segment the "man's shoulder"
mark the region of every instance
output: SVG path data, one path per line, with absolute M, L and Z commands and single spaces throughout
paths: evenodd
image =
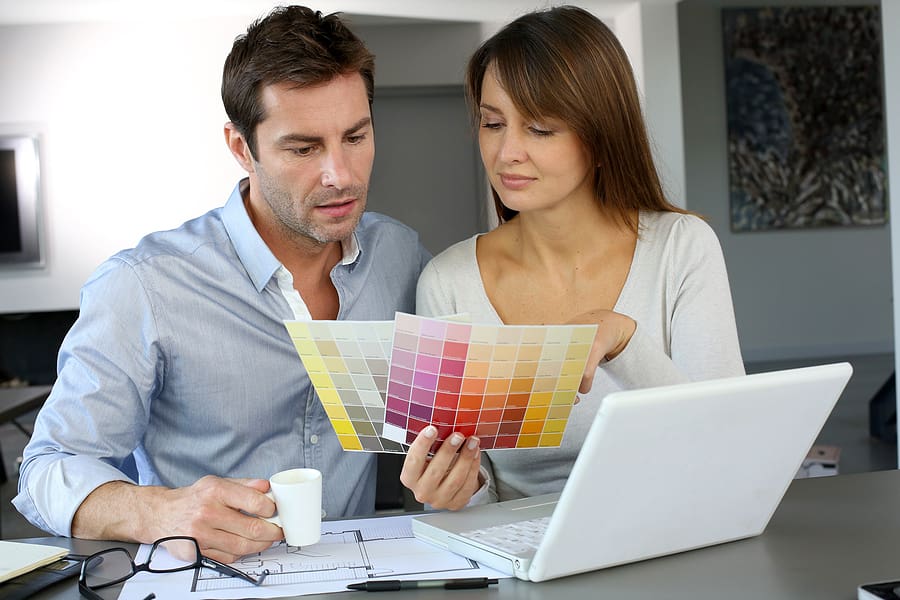
M 411 252 L 420 253 L 424 251 L 417 231 L 409 226 L 394 218 L 377 212 L 365 212 L 356 229 L 357 238 L 363 250 L 375 247 L 392 248 L 405 252 Z
M 400 233 L 400 232 L 414 236 L 418 238 L 417 232 L 412 228 L 397 219 L 379 212 L 366 211 L 363 215 L 357 229 L 358 232 L 377 232 L 381 233 L 385 232 Z
M 155 231 L 145 235 L 134 247 L 117 252 L 112 258 L 134 265 L 166 257 L 179 258 L 195 255 L 200 248 L 212 244 L 217 244 L 228 238 L 221 217 L 221 208 L 217 208 L 185 222 L 173 229 Z

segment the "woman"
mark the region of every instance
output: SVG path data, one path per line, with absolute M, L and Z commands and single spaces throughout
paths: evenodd
M 467 441 L 458 433 L 429 460 L 426 456 L 435 434 L 427 428 L 410 448 L 401 478 L 420 500 L 438 508 L 459 508 L 471 502 L 508 499 L 561 491 L 603 396 L 612 391 L 744 374 L 728 281 L 719 242 L 708 224 L 666 201 L 652 158 L 635 83 L 626 54 L 611 31 L 599 20 L 580 8 L 564 6 L 526 14 L 508 25 L 481 46 L 469 61 L 466 78 L 468 98 L 477 123 L 481 155 L 491 184 L 500 225 L 490 232 L 459 242 L 435 258 L 420 275 L 416 311 L 429 316 L 465 312 L 476 322 L 520 324 L 598 323 L 598 331 L 581 388 L 580 402 L 573 408 L 561 448 L 479 452 L 476 437 Z

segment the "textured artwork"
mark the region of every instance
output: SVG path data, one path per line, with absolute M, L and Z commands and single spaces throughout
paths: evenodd
M 723 21 L 731 214 L 732 230 L 741 231 L 839 226 L 881 225 L 887 222 L 884 122 L 880 19 L 878 5 L 849 7 L 799 7 L 722 9 Z

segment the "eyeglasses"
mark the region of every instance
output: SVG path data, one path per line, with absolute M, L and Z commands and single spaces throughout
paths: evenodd
M 262 584 L 269 572 L 265 570 L 258 578 L 227 565 L 202 555 L 197 540 L 187 536 L 171 536 L 153 542 L 146 562 L 136 565 L 128 549 L 120 547 L 104 550 L 88 556 L 82 564 L 79 580 L 79 590 L 81 595 L 92 600 L 104 600 L 95 590 L 122 583 L 141 571 L 156 573 L 171 573 L 200 568 L 208 568 L 227 576 L 236 577 L 257 586 Z M 166 552 L 161 551 L 163 544 L 174 543 L 188 544 L 189 560 L 178 559 Z M 194 552 L 190 556 L 190 547 Z

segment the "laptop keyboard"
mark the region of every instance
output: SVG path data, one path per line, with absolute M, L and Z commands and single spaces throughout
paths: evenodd
M 544 535 L 550 520 L 550 515 L 539 518 L 462 532 L 460 536 L 488 545 L 498 548 L 510 554 L 520 555 L 535 551 Z

